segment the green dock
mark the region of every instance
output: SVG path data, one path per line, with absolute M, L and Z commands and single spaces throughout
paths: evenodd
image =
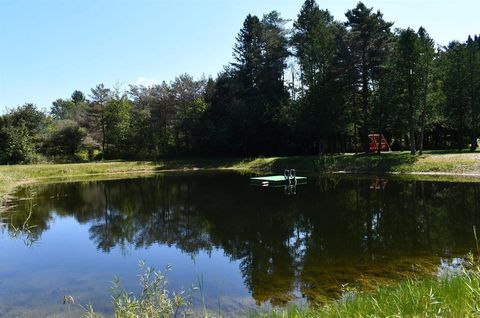
M 275 175 L 275 176 L 255 177 L 250 178 L 251 181 L 256 182 L 266 182 L 279 183 L 277 182 L 284 183 L 288 183 L 288 179 L 287 179 L 282 175 Z M 295 179 L 298 183 L 302 182 L 306 182 L 307 178 L 298 176 L 289 180 L 291 181 L 295 181 Z
M 265 187 L 283 187 L 291 189 L 293 187 L 294 190 L 297 185 L 303 185 L 307 183 L 307 178 L 305 177 L 290 176 L 288 177 L 280 175 L 271 176 L 255 177 L 250 178 L 251 184 L 253 185 Z
M 259 177 L 253 177 L 249 179 L 253 185 L 270 186 L 276 187 L 281 186 L 296 187 L 296 185 L 305 184 L 307 183 L 307 177 L 296 176 L 296 169 L 287 169 L 284 171 L 284 175 L 265 176 Z

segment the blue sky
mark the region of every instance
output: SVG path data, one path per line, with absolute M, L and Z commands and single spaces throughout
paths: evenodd
M 47 110 L 55 98 L 68 97 L 76 89 L 88 92 L 90 88 L 101 82 L 110 87 L 117 85 L 125 87 L 133 83 L 149 83 L 172 80 L 181 73 L 189 73 L 195 77 L 216 75 L 231 59 L 235 38 L 247 13 L 260 15 L 277 9 L 284 18 L 295 19 L 304 0 L 0 0 L 0 112 L 9 107 L 21 105 L 26 102 L 32 102 Z M 465 40 L 468 34 L 480 33 L 480 26 L 477 15 L 480 8 L 480 0 L 453 1 L 437 0 L 365 0 L 366 5 L 382 11 L 386 20 L 395 22 L 394 27 L 411 27 L 417 29 L 422 24 L 439 44 L 446 45 L 451 40 Z M 329 9 L 336 19 L 344 21 L 344 12 L 356 5 L 357 0 L 316 0 L 321 8 Z

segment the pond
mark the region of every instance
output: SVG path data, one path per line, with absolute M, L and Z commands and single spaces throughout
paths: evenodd
M 4 214 L 0 235 L 0 317 L 73 317 L 80 307 L 61 304 L 65 295 L 72 295 L 80 305 L 92 304 L 96 311 L 107 315 L 111 314 L 111 288 L 114 277 L 119 277 L 127 290 L 138 291 L 139 260 L 160 270 L 171 264 L 168 280 L 171 290 L 189 289 L 192 284 L 203 287 L 195 295 L 195 305 L 201 307 L 203 298 L 208 309 L 225 315 L 237 313 L 259 306 L 285 305 L 290 302 L 322 302 L 340 297 L 347 287 L 367 289 L 411 276 L 435 273 L 440 265 L 475 249 L 473 226 L 480 224 L 480 183 L 430 182 L 404 179 L 350 176 L 308 176 L 308 183 L 294 189 L 252 186 L 247 175 L 231 172 L 195 172 L 191 173 L 172 173 L 134 179 L 47 184 L 24 188 L 16 194 L 19 199 L 8 213 Z

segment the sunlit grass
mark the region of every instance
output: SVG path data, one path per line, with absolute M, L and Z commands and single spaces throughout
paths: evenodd
M 295 317 L 374 317 L 480 317 L 480 269 L 476 266 L 475 269 L 465 270 L 459 274 L 446 276 L 441 278 L 431 277 L 415 280 L 409 279 L 389 287 L 383 287 L 372 293 L 366 292 L 349 292 L 341 299 L 325 305 L 300 307 L 294 306 L 284 309 L 278 309 L 268 312 L 257 312 L 252 314 L 253 317 L 276 317 L 280 318 Z
M 0 166 L 0 204 L 5 200 L 5 196 L 17 186 L 33 182 L 59 180 L 74 180 L 82 178 L 95 176 L 99 178 L 145 174 L 152 174 L 160 171 L 175 170 L 210 169 L 231 169 L 247 171 L 272 171 L 281 172 L 285 169 L 296 169 L 302 172 L 314 172 L 325 173 L 336 172 L 359 173 L 423 173 L 451 175 L 480 175 L 480 153 L 459 153 L 427 152 L 421 156 L 413 156 L 406 152 L 392 152 L 379 155 L 357 155 L 351 154 L 316 156 L 265 157 L 240 159 L 234 158 L 206 158 L 173 159 L 156 162 L 142 161 L 113 161 L 71 164 L 47 164 Z

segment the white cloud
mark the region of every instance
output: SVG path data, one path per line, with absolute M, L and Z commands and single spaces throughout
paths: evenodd
M 156 79 L 151 78 L 139 77 L 136 81 L 136 85 L 140 85 L 144 86 L 149 87 L 160 84 L 160 82 Z

